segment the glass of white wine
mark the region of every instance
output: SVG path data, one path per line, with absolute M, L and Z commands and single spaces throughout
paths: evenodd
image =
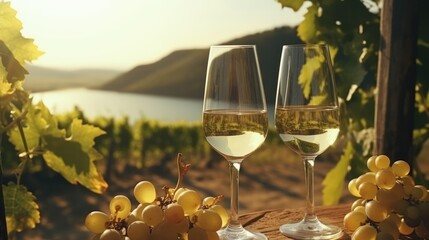
M 267 239 L 265 235 L 244 229 L 238 220 L 239 196 L 239 172 L 242 161 L 259 147 L 265 140 L 268 129 L 268 120 L 266 103 L 255 45 L 220 45 L 210 47 L 207 71 L 203 108 L 203 128 L 205 136 L 209 144 L 228 161 L 229 165 L 231 186 L 231 203 L 230 220 L 228 226 L 218 232 L 220 239 L 227 240 L 260 240 Z
M 297 223 L 288 223 L 280 226 L 280 232 L 289 237 L 297 239 L 335 239 L 341 236 L 343 231 L 338 227 L 324 224 L 319 221 L 314 208 L 314 168 L 315 158 L 335 142 L 339 132 L 339 115 L 338 100 L 336 94 L 332 65 L 328 45 L 284 45 L 282 52 L 279 72 L 275 112 L 275 126 L 283 142 L 292 150 L 301 156 L 304 164 L 306 191 L 306 213 L 304 219 Z

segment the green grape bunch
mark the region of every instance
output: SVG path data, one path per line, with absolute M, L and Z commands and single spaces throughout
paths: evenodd
M 349 182 L 348 189 L 352 195 L 359 198 L 353 202 L 350 212 L 346 214 L 343 221 L 345 229 L 353 232 L 352 236 L 352 240 L 384 240 L 407 239 L 429 239 L 429 191 L 424 185 L 416 185 L 414 179 L 409 175 L 410 171 L 410 165 L 405 161 L 401 160 L 395 161 L 392 165 L 388 156 L 384 155 L 370 157 L 367 161 L 367 166 L 370 171 L 365 173 Z
M 175 188 L 171 188 L 166 186 L 162 188 L 164 195 L 158 197 L 154 184 L 148 181 L 141 181 L 136 184 L 134 188 L 133 194 L 139 205 L 133 209 L 130 199 L 126 196 L 122 195 L 118 195 L 112 198 L 109 205 L 110 215 L 100 211 L 94 211 L 88 214 L 85 220 L 85 225 L 90 232 L 94 233 L 92 240 L 157 240 L 161 239 L 166 240 L 220 240 L 216 232 L 221 228 L 226 226 L 229 220 L 229 216 L 224 207 L 218 204 L 223 197 L 221 196 L 203 198 L 197 191 L 187 188 L 181 186 L 184 176 L 189 169 L 190 165 L 184 163 L 181 159 L 181 154 L 177 156 L 178 173 L 178 181 Z

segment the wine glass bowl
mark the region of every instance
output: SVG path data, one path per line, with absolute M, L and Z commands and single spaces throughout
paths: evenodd
M 229 161 L 241 161 L 248 155 L 254 151 L 264 142 L 267 131 L 267 113 L 264 109 L 260 111 L 256 110 L 239 111 L 227 109 L 222 109 L 220 110 L 208 110 L 204 112 L 203 117 L 204 129 L 208 143 L 218 152 Z
M 306 189 L 306 214 L 302 221 L 295 223 L 288 223 L 280 226 L 280 232 L 286 236 L 298 239 L 335 239 L 342 235 L 341 229 L 335 226 L 328 226 L 319 221 L 314 210 L 314 170 L 315 158 L 335 142 L 339 132 L 339 110 L 329 49 L 327 45 L 285 45 L 283 47 L 280 64 L 275 111 L 275 126 L 283 142 L 292 150 L 301 156 L 304 164 L 304 169 Z
M 220 239 L 227 240 L 263 240 L 267 239 L 265 235 L 244 229 L 238 220 L 238 207 L 239 172 L 242 161 L 262 145 L 265 140 L 268 130 L 268 118 L 264 92 L 255 45 L 221 45 L 211 47 L 209 55 L 203 106 L 203 128 L 206 139 L 213 149 L 223 156 L 229 164 L 231 187 L 231 203 L 230 220 L 228 226 L 218 232 Z
M 276 109 L 275 120 L 276 128 L 282 140 L 290 149 L 299 154 L 304 156 L 308 155 L 309 156 L 315 155 L 316 156 L 324 152 L 330 145 L 334 143 L 339 132 L 338 117 L 338 108 L 333 106 L 320 107 L 318 106 L 292 106 L 288 107 L 280 107 Z

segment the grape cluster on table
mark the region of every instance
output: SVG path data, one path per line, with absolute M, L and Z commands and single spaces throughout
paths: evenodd
M 166 196 L 157 197 L 156 189 L 152 183 L 148 181 L 142 181 L 137 183 L 134 189 L 134 197 L 140 203 L 134 210 L 129 198 L 123 195 L 118 195 L 111 199 L 109 206 L 110 210 L 110 215 L 100 211 L 94 211 L 88 214 L 85 220 L 85 225 L 89 231 L 95 234 L 92 240 L 194 240 L 219 240 L 216 231 L 227 225 L 229 218 L 228 214 L 224 207 L 217 204 L 221 197 L 207 197 L 203 199 L 199 193 L 193 190 L 185 188 L 163 188 Z
M 429 239 L 429 192 L 425 186 L 421 185 L 416 185 L 414 179 L 409 175 L 410 171 L 410 165 L 405 161 L 399 160 L 392 163 L 387 155 L 371 156 L 367 161 L 369 171 L 356 178 L 351 180 L 348 185 L 348 189 L 352 195 L 359 198 L 351 205 L 351 212 L 347 213 L 344 218 L 344 227 L 348 230 L 352 232 L 352 240 L 384 240 L 407 239 Z

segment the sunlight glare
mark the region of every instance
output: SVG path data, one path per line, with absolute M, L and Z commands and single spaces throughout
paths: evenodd
M 295 26 L 301 21 L 305 8 L 295 13 L 291 9 L 283 8 L 276 0 L 185 0 L 169 0 L 168 4 L 164 1 L 140 0 L 115 1 L 111 0 L 76 0 L 72 1 L 46 0 L 29 1 L 25 0 L 13 0 L 11 6 L 18 11 L 17 17 L 23 22 L 23 32 L 24 36 L 35 39 L 35 43 L 46 53 L 34 63 L 39 65 L 64 69 L 89 68 L 109 68 L 119 70 L 125 70 L 140 64 L 146 64 L 156 61 L 175 50 L 194 48 L 204 48 L 250 34 L 256 33 L 287 25 Z

